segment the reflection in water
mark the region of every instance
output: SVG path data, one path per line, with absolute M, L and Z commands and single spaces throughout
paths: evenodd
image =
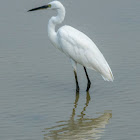
M 85 106 L 82 111 L 80 115 L 79 114 L 78 119 L 74 120 L 75 112 L 76 109 L 78 104 L 77 105 L 79 98 L 79 93 L 76 93 L 76 98 L 74 103 L 74 107 L 70 119 L 65 121 L 60 121 L 56 123 L 61 125 L 57 125 L 53 127 L 49 128 L 45 128 L 45 131 L 49 131 L 48 133 L 44 135 L 44 140 L 88 140 L 96 140 L 100 138 L 102 133 L 103 133 L 106 123 L 107 125 L 109 120 L 112 116 L 112 113 L 108 111 L 108 112 L 103 113 L 102 115 L 97 118 L 85 118 L 83 117 L 87 114 L 83 113 L 85 112 L 90 100 L 90 96 L 88 91 L 87 93 L 86 102 Z

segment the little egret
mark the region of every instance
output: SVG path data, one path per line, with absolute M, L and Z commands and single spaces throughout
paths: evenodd
M 75 79 L 76 83 L 76 91 L 79 92 L 79 87 L 77 75 L 77 63 L 82 65 L 84 68 L 85 73 L 87 78 L 87 90 L 88 92 L 91 84 L 86 68 L 88 68 L 96 71 L 99 72 L 105 81 L 113 81 L 114 79 L 112 72 L 108 64 L 103 55 L 91 39 L 83 33 L 74 28 L 70 26 L 66 26 L 66 25 L 60 28 L 59 28 L 57 32 L 55 30 L 56 25 L 62 23 L 65 17 L 65 9 L 61 2 L 57 1 L 53 1 L 46 5 L 29 10 L 28 12 L 31 11 L 46 9 L 56 10 L 57 12 L 57 16 L 53 17 L 52 16 L 48 23 L 48 35 L 50 40 L 55 47 L 67 55 L 70 59 L 72 66 L 74 70 Z

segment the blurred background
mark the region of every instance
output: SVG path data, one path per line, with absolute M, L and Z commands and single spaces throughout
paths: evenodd
M 64 24 L 72 26 L 88 35 L 95 43 L 104 55 L 112 70 L 115 78 L 114 82 L 105 82 L 99 74 L 93 71 L 87 70 L 92 83 L 89 93 L 86 93 L 87 80 L 82 66 L 78 65 L 78 74 L 80 89 L 80 94 L 75 94 L 75 81 L 72 67 L 67 57 L 59 51 L 54 48 L 50 42 L 47 35 L 47 24 L 51 16 L 56 15 L 55 11 L 45 10 L 28 13 L 27 10 L 47 4 L 49 0 L 43 0 L 39 1 L 35 0 L 2 0 L 0 6 L 0 92 L 0 139 L 5 140 L 60 140 L 64 139 L 94 140 L 98 139 L 103 140 L 136 140 L 140 139 L 140 123 L 139 119 L 140 113 L 140 56 L 139 54 L 140 50 L 140 1 L 136 0 L 119 0 L 115 1 L 109 0 L 104 1 L 94 0 L 60 0 L 64 5 L 66 9 L 66 17 L 64 22 L 57 29 Z

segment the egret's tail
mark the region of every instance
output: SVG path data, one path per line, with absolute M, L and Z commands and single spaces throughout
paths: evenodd
M 108 67 L 108 71 L 106 71 L 106 72 L 102 74 L 103 79 L 106 81 L 112 81 L 113 83 L 114 78 L 113 74 L 109 66 Z

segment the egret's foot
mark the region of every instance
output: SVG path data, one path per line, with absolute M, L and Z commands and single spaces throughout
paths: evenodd
M 86 91 L 88 92 L 90 88 L 91 84 L 90 79 L 88 82 Z

